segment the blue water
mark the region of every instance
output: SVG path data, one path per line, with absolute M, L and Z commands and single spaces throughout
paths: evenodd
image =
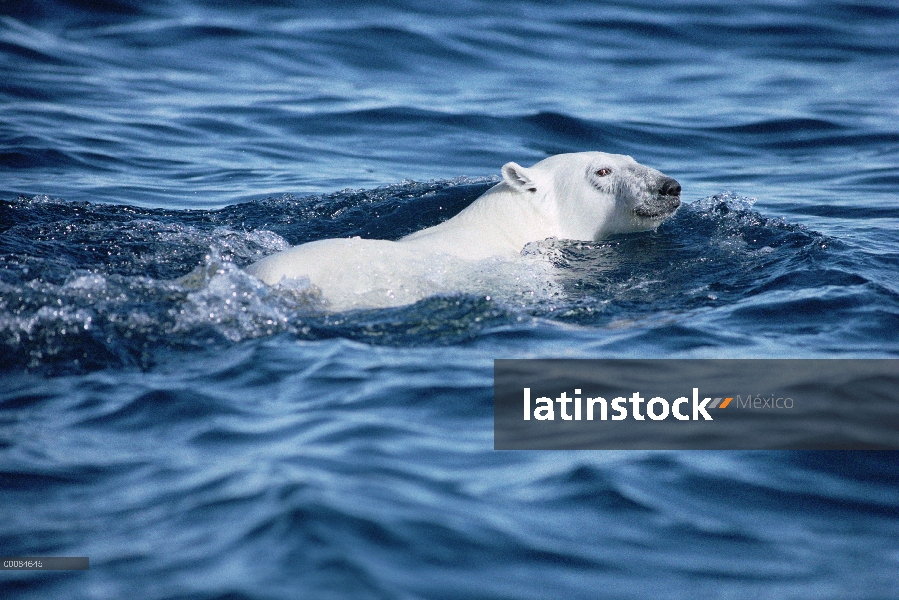
M 891 2 L 453 2 L 269 2 L 27 0 L 0 5 L 0 555 L 90 556 L 90 572 L 0 573 L 0 596 L 20 598 L 244 599 L 317 598 L 748 598 L 891 599 L 899 597 L 899 458 L 895 453 L 771 452 L 493 452 L 492 359 L 521 357 L 782 357 L 897 356 L 899 346 L 899 9 Z M 354 235 L 393 239 L 451 217 L 496 181 L 503 163 L 531 164 L 551 154 L 587 150 L 625 153 L 676 178 L 684 188 L 682 209 L 656 231 L 585 244 L 548 240 L 527 250 L 553 266 L 534 275 L 497 272 L 472 293 L 434 296 L 407 307 L 332 313 L 317 310 L 299 288 L 268 288 L 239 269 L 260 257 L 307 240 Z

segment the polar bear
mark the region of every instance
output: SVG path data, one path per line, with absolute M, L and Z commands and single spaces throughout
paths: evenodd
M 245 271 L 271 286 L 284 280 L 307 278 L 334 309 L 372 305 L 388 306 L 411 303 L 441 289 L 409 284 L 410 280 L 440 271 L 441 266 L 453 262 L 516 258 L 528 243 L 551 238 L 592 241 L 614 234 L 651 230 L 657 227 L 679 207 L 681 187 L 677 181 L 626 156 L 599 152 L 583 152 L 550 156 L 527 169 L 511 161 L 501 168 L 503 179 L 453 218 L 395 241 L 354 238 L 328 239 L 306 243 L 266 257 L 248 266 Z M 384 301 L 371 301 L 373 290 L 380 290 Z M 360 303 L 352 299 L 364 295 L 366 300 Z

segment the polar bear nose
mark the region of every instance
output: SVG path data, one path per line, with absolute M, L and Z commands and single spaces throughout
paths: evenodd
M 667 177 L 662 179 L 659 191 L 660 195 L 669 196 L 679 196 L 681 192 L 681 186 L 674 178 Z

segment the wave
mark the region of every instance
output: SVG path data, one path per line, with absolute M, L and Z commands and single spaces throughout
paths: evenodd
M 895 320 L 899 296 L 844 264 L 846 245 L 798 225 L 754 212 L 751 200 L 725 193 L 686 205 L 656 231 L 588 243 L 554 240 L 528 245 L 519 263 L 486 266 L 420 302 L 400 308 L 327 313 L 312 290 L 300 283 L 270 287 L 245 274 L 240 267 L 293 244 L 332 236 L 398 237 L 449 218 L 481 194 L 493 181 L 456 180 L 425 183 L 407 182 L 381 188 L 298 198 L 289 196 L 230 206 L 216 211 L 175 211 L 35 198 L 0 203 L 0 340 L 4 347 L 4 368 L 94 369 L 121 364 L 148 367 L 172 351 L 192 351 L 281 334 L 303 339 L 347 338 L 378 345 L 445 345 L 553 322 L 638 336 L 670 326 L 671 319 L 700 343 L 716 343 L 707 318 L 726 319 L 733 334 L 751 334 L 782 315 L 792 315 L 787 331 L 824 327 L 823 312 L 857 320 L 862 313 L 882 322 Z M 682 333 L 670 329 L 663 335 L 689 345 Z M 883 307 L 876 316 L 869 307 Z

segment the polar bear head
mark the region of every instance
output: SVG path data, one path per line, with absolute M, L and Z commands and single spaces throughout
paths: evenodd
M 639 164 L 629 156 L 596 152 L 583 152 L 556 155 L 543 160 L 527 169 L 511 161 L 502 167 L 503 180 L 514 192 L 528 197 L 545 216 L 556 224 L 556 237 L 580 240 L 597 240 L 612 234 L 651 230 L 659 226 L 664 219 L 672 215 L 680 204 L 681 186 L 677 181 L 652 168 Z

